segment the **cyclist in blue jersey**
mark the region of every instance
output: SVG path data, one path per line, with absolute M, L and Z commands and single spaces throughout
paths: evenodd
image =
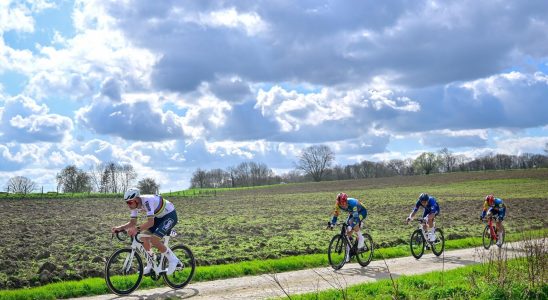
M 349 213 L 347 220 L 349 225 L 347 228 L 347 234 L 350 238 L 354 232 L 358 235 L 358 248 L 360 249 L 364 247 L 364 238 L 361 232 L 361 224 L 367 216 L 367 211 L 362 203 L 358 200 L 354 198 L 349 198 L 346 193 L 339 193 L 337 196 L 334 210 L 332 216 L 331 221 L 328 222 L 328 228 L 333 229 L 337 222 L 337 220 L 341 210 L 345 211 Z
M 158 195 L 141 195 L 139 189 L 135 188 L 130 188 L 125 192 L 124 199 L 131 211 L 130 216 L 130 221 L 126 224 L 111 228 L 112 233 L 126 230 L 130 236 L 135 236 L 139 231 L 150 236 L 142 237 L 143 245 L 146 250 L 152 254 L 151 249 L 151 245 L 158 249 L 168 260 L 167 274 L 171 275 L 179 263 L 178 259 L 172 251 L 162 243 L 161 238 L 170 233 L 172 229 L 178 221 L 174 205 L 169 201 Z M 139 211 L 145 212 L 147 216 L 147 221 L 137 227 L 137 217 Z M 152 270 L 152 266 L 147 260 L 147 265 L 144 269 L 143 274 L 148 274 Z
M 497 246 L 501 246 L 503 240 L 502 236 L 504 231 L 504 227 L 502 223 L 504 219 L 506 211 L 506 206 L 503 202 L 503 200 L 499 198 L 496 198 L 491 194 L 485 197 L 485 198 L 482 212 L 480 216 L 480 220 L 483 221 L 487 214 L 493 215 L 493 216 L 497 217 L 496 227 L 498 234 Z
M 409 223 L 413 218 L 421 206 L 425 209 L 422 217 L 428 222 L 422 226 L 427 233 L 427 224 L 431 230 L 429 236 L 430 241 L 434 242 L 436 238 L 435 233 L 434 220 L 436 216 L 440 213 L 440 209 L 439 205 L 434 197 L 430 196 L 426 193 L 421 193 L 410 215 L 407 217 L 406 222 Z

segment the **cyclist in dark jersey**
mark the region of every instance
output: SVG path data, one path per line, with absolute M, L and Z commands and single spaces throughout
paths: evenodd
M 424 210 L 422 218 L 426 220 L 428 225 L 431 230 L 429 236 L 430 241 L 434 242 L 436 238 L 435 235 L 434 219 L 440 212 L 440 208 L 435 198 L 425 193 L 421 193 L 410 215 L 407 217 L 406 222 L 409 223 L 417 212 L 420 207 L 424 207 Z M 427 224 L 423 224 L 425 232 L 427 232 Z

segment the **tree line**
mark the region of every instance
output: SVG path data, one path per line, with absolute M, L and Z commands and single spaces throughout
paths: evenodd
M 475 158 L 470 158 L 461 154 L 455 154 L 445 147 L 436 152 L 423 152 L 417 158 L 399 159 L 377 162 L 365 160 L 359 163 L 347 165 L 333 165 L 335 158 L 334 152 L 327 145 L 315 145 L 303 149 L 297 158 L 294 170 L 281 175 L 275 175 L 264 163 L 248 162 L 241 163 L 235 167 L 230 167 L 226 170 L 216 169 L 209 171 L 199 168 L 192 174 L 191 187 L 198 188 L 234 187 L 253 186 L 279 183 L 283 182 L 290 183 L 313 181 L 355 179 L 440 173 L 493 170 L 522 169 L 548 167 L 548 155 L 526 153 L 519 155 L 495 154 L 489 154 Z M 545 153 L 548 154 L 548 144 L 546 144 Z M 260 165 L 261 172 L 257 171 Z
M 119 164 L 115 162 L 106 162 L 90 167 L 87 172 L 79 168 L 75 165 L 70 165 L 63 168 L 56 176 L 57 192 L 68 193 L 89 193 L 93 192 L 102 193 L 122 193 L 131 186 L 137 177 L 137 173 L 131 164 Z M 5 187 L 5 191 L 9 193 L 18 193 L 27 194 L 37 189 L 37 184 L 31 180 L 23 176 L 16 176 L 9 179 Z M 147 177 L 138 181 L 137 186 L 143 193 L 158 193 L 160 185 L 152 178 Z
M 414 159 L 395 159 L 379 162 L 365 160 L 359 163 L 347 165 L 333 165 L 335 158 L 334 152 L 327 145 L 313 145 L 302 150 L 295 163 L 295 169 L 281 175 L 276 175 L 266 164 L 249 161 L 230 167 L 225 170 L 221 169 L 204 170 L 199 168 L 193 173 L 190 184 L 192 188 L 206 188 L 243 187 L 276 184 L 285 182 L 290 183 L 312 181 L 354 179 L 439 173 L 466 171 L 521 169 L 548 167 L 548 142 L 544 151 L 547 155 L 526 153 L 520 155 L 490 154 L 474 158 L 470 158 L 460 154 L 455 154 L 446 147 L 436 152 L 424 152 Z M 136 181 L 137 174 L 132 165 L 113 162 L 107 162 L 90 167 L 87 172 L 74 165 L 65 166 L 56 176 L 57 186 L 57 192 L 70 193 L 96 192 L 101 193 L 122 193 Z M 9 179 L 4 188 L 5 192 L 28 194 L 38 189 L 37 183 L 23 176 L 16 176 Z M 152 178 L 148 177 L 138 181 L 137 186 L 143 193 L 158 193 L 160 185 Z

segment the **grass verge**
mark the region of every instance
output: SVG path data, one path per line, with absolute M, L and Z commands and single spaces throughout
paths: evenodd
M 250 275 L 255 275 L 291 271 L 324 266 L 328 265 L 327 254 L 314 254 L 310 255 L 294 256 L 277 259 L 256 260 L 223 265 L 202 266 L 198 267 L 193 279 L 193 282 L 231 278 Z M 13 300 L 40 299 L 57 299 L 106 294 L 109 293 L 103 278 L 91 278 L 79 281 L 67 281 L 50 284 L 39 287 L 0 291 L 0 299 Z M 394 247 L 377 249 L 374 254 L 374 260 L 409 256 L 408 244 Z M 462 239 L 446 241 L 446 250 L 476 247 L 481 245 L 481 238 L 474 237 Z M 548 229 L 538 230 L 506 235 L 506 242 L 522 240 L 525 235 L 531 238 L 545 237 L 548 233 Z M 141 284 L 140 289 L 152 288 L 165 286 L 162 280 L 154 281 L 146 277 Z M 379 283 L 377 289 L 386 285 L 389 289 L 392 285 L 389 281 L 385 283 Z

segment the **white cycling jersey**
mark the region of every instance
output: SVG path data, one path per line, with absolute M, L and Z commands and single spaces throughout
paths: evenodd
M 146 212 L 147 217 L 149 216 L 153 216 L 157 218 L 160 218 L 171 212 L 175 210 L 175 208 L 173 204 L 159 195 L 142 195 L 140 196 L 142 203 L 142 207 L 131 210 L 130 218 L 137 218 L 139 210 Z

